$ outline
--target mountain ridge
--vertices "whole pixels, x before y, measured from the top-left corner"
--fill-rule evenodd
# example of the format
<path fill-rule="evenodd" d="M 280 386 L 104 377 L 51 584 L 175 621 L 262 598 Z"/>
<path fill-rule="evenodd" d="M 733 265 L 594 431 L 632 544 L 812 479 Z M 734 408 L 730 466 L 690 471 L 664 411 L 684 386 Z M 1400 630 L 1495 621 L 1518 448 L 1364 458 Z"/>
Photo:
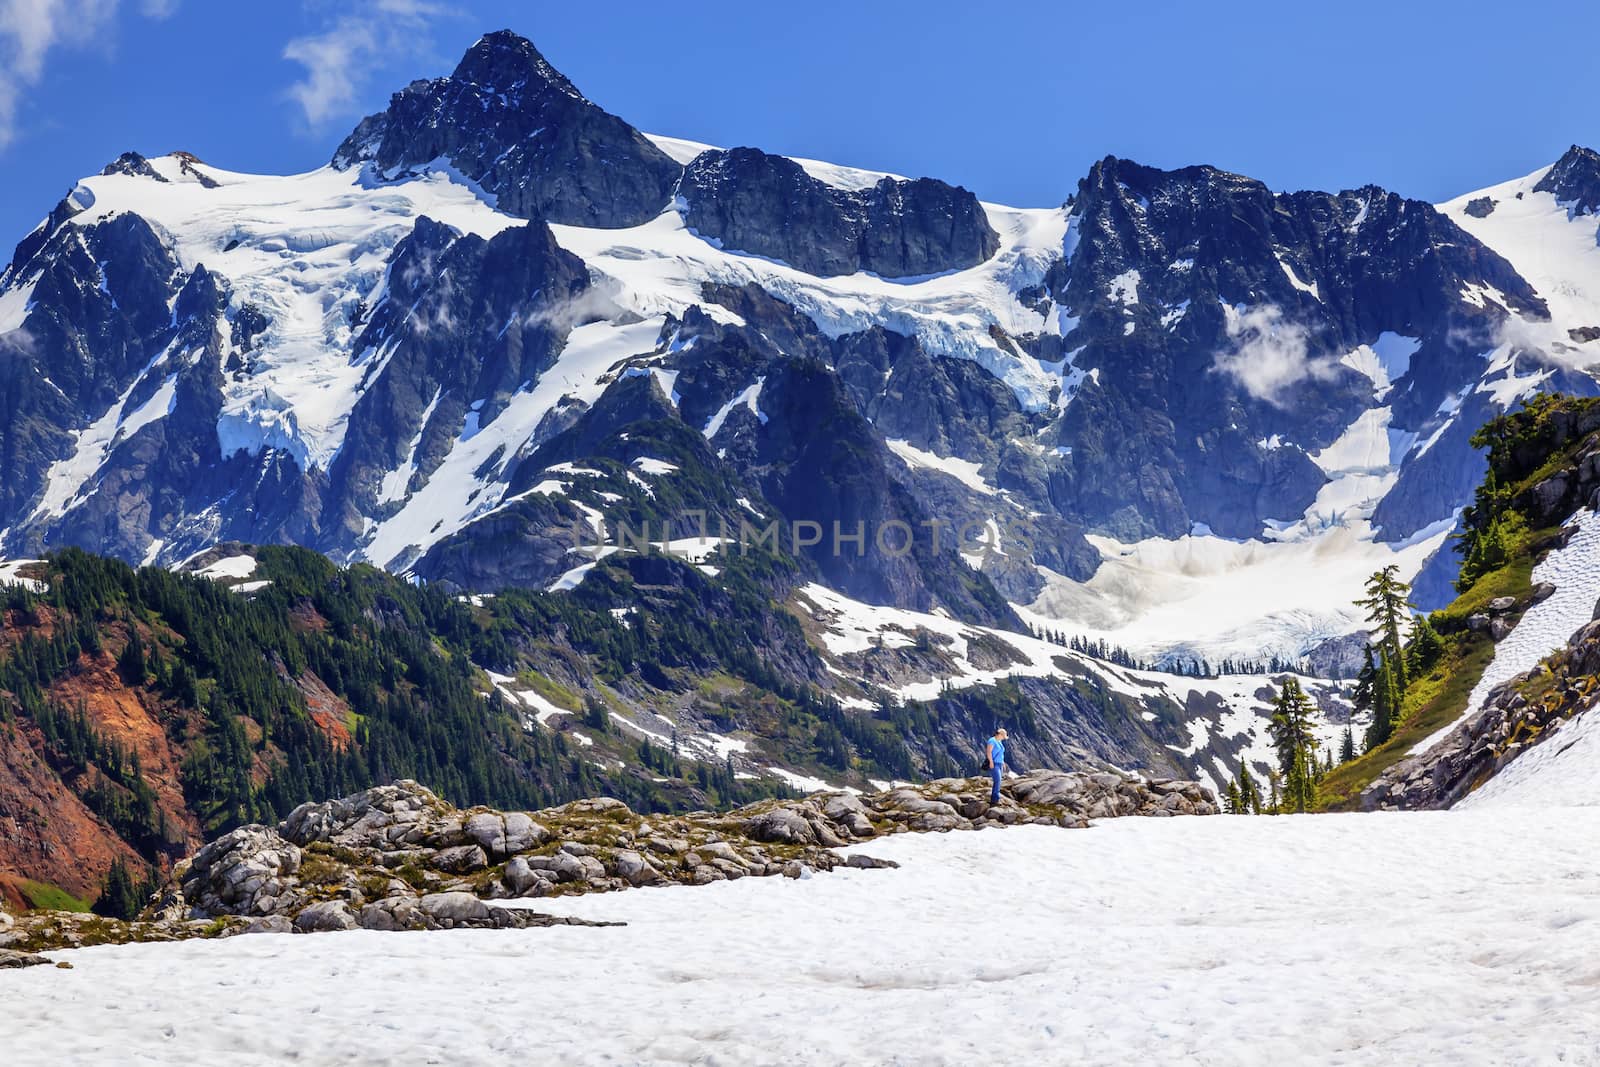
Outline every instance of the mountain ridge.
<path fill-rule="evenodd" d="M 406 570 L 444 540 L 471 541 L 475 523 L 522 524 L 520 583 L 549 584 L 575 568 L 553 532 L 585 517 L 576 500 L 554 500 L 531 526 L 510 497 L 551 480 L 514 472 L 545 438 L 576 422 L 626 374 L 648 370 L 688 421 L 729 409 L 713 437 L 788 433 L 779 423 L 744 424 L 775 354 L 753 336 L 734 367 L 697 356 L 683 325 L 704 314 L 723 331 L 782 331 L 785 355 L 816 359 L 848 384 L 829 404 L 855 407 L 890 446 L 887 471 L 928 512 L 997 524 L 1030 513 L 1047 525 L 1049 553 L 982 552 L 977 574 L 1013 605 L 1157 656 L 1233 655 L 1249 641 L 1290 658 L 1350 631 L 1353 614 L 1321 593 L 1290 613 L 1188 636 L 1157 626 L 1143 601 L 1176 583 L 1163 543 L 1218 561 L 1242 541 L 1275 567 L 1348 530 L 1356 536 L 1351 568 L 1398 558 L 1412 571 L 1442 543 L 1441 527 L 1470 495 L 1481 463 L 1464 440 L 1484 417 L 1534 388 L 1594 389 L 1578 367 L 1525 375 L 1545 362 L 1583 354 L 1586 311 L 1543 306 L 1559 279 L 1528 283 L 1471 216 L 1364 188 L 1337 194 L 1281 193 L 1211 166 L 1161 171 L 1109 156 L 1095 165 L 1063 209 L 1015 209 L 980 203 L 953 269 L 903 278 L 808 273 L 695 231 L 697 185 L 682 199 L 683 176 L 730 153 L 647 136 L 593 106 L 526 40 L 500 32 L 476 41 L 452 75 L 407 87 L 340 146 L 334 169 L 276 180 L 233 175 L 186 157 L 123 158 L 72 194 L 19 249 L 5 277 L 11 393 L 23 400 L 6 433 L 8 500 L 0 501 L 0 543 L 14 556 L 69 542 L 107 549 L 132 562 L 178 560 L 219 540 L 289 541 Z M 722 184 L 801 257 L 861 246 L 863 199 L 923 182 L 750 152 L 752 166 L 783 166 L 793 188 L 726 171 Z M 137 327 L 138 294 L 118 292 L 116 259 L 166 256 L 194 288 L 194 340 L 175 344 L 151 323 L 119 366 L 96 362 L 93 388 L 53 372 L 63 350 L 100 351 L 99 334 Z M 588 151 L 532 136 L 546 110 L 560 127 L 663 177 L 660 203 L 587 183 Z M 518 227 L 549 228 L 540 273 L 494 290 L 487 275 L 427 269 L 437 261 L 462 264 Z M 921 209 L 903 200 L 891 211 L 901 247 L 946 248 L 919 271 L 952 254 L 953 201 Z M 846 592 L 908 607 L 927 582 L 870 559 Z M 790 215 L 803 186 L 833 205 L 820 215 Z M 18 337 L 42 336 L 50 368 L 23 357 Z M 754 500 L 764 489 L 733 473 L 734 495 Z M 138 239 L 131 231 L 148 216 L 163 236 Z M 604 204 L 626 204 L 628 218 L 599 219 Z M 555 300 L 526 293 L 581 282 Z M 727 298 L 734 288 L 760 290 L 764 302 Z M 115 254 L 76 254 L 79 237 Z M 278 218 L 263 207 L 267 198 L 297 209 Z M 1564 166 L 1581 180 L 1583 151 Z M 1532 348 L 1512 335 L 1543 330 Z"/>

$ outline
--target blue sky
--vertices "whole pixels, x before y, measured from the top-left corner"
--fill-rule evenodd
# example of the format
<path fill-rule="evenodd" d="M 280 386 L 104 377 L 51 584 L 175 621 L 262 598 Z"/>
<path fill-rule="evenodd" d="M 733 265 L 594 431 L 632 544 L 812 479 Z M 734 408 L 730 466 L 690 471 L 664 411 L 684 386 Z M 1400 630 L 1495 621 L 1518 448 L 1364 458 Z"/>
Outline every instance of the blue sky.
<path fill-rule="evenodd" d="M 592 99 L 648 131 L 955 181 L 991 200 L 1027 206 L 1061 202 L 1094 160 L 1109 152 L 1167 168 L 1206 161 L 1260 178 L 1275 188 L 1346 188 L 1370 182 L 1433 201 L 1523 174 L 1554 160 L 1571 142 L 1600 143 L 1593 75 L 1600 3 L 1359 0 L 1317 5 L 1243 0 L 1208 2 L 974 4 L 955 0 L 649 3 L 495 2 L 488 0 L 274 0 L 267 4 L 201 0 L 0 0 L 0 244 L 9 249 L 74 182 L 129 148 L 153 154 L 182 148 L 227 169 L 290 173 L 320 165 L 355 121 L 411 78 L 445 73 L 479 32 L 507 26 L 525 34 Z"/>

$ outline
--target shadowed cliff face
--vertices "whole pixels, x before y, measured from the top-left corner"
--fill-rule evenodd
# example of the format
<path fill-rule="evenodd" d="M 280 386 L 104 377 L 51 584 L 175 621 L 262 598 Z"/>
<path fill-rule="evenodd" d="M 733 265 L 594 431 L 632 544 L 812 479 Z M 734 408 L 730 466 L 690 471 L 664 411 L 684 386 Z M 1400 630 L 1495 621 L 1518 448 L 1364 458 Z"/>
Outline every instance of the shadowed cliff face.
<path fill-rule="evenodd" d="M 1073 211 L 1079 221 L 1077 250 L 1053 279 L 1052 296 L 1078 320 L 1063 342 L 1077 352 L 1071 364 L 1089 372 L 1066 414 L 1064 436 L 1074 443 L 1056 488 L 1082 519 L 1122 536 L 1178 536 L 1196 521 L 1229 538 L 1257 536 L 1267 520 L 1297 517 L 1315 498 L 1327 475 L 1309 456 L 1331 444 L 1378 398 L 1392 411 L 1392 426 L 1421 430 L 1444 401 L 1481 372 L 1481 358 L 1510 310 L 1543 315 L 1542 301 L 1505 261 L 1472 239 L 1432 207 L 1370 186 L 1353 192 L 1275 194 L 1253 180 L 1204 167 L 1165 172 L 1108 157 L 1081 183 Z M 1412 339 L 1407 364 L 1391 363 L 1378 383 L 1349 356 L 1386 334 Z M 1398 538 L 1441 516 L 1435 509 L 1422 516 L 1398 502 L 1385 529 Z M 1508 306 L 1475 304 L 1466 296 L 1475 284 L 1501 292 Z M 1471 462 L 1452 449 L 1449 463 Z"/>
<path fill-rule="evenodd" d="M 998 238 L 973 193 L 933 179 L 903 180 L 884 178 L 869 189 L 841 189 L 811 176 L 796 162 L 751 148 L 704 152 L 688 165 L 679 189 L 686 221 L 694 231 L 727 247 L 777 259 L 809 273 L 824 276 L 868 272 L 892 278 L 933 274 L 974 266 L 990 258 L 998 248 Z"/>

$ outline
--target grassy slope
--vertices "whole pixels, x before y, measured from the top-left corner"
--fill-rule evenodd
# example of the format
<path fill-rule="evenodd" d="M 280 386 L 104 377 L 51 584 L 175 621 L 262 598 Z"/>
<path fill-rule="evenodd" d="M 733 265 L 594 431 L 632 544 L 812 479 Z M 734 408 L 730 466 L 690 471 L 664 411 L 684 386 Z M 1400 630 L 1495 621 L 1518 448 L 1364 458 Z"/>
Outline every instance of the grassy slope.
<path fill-rule="evenodd" d="M 1490 600 L 1503 596 L 1517 597 L 1520 611 L 1526 607 L 1534 567 L 1553 542 L 1558 526 L 1529 531 L 1521 527 L 1509 547 L 1509 558 L 1503 567 L 1485 574 L 1446 608 L 1434 613 L 1430 618 L 1444 640 L 1445 652 L 1429 673 L 1411 682 L 1405 697 L 1405 718 L 1387 743 L 1335 768 L 1319 784 L 1319 807 L 1325 810 L 1352 810 L 1358 807 L 1360 792 L 1407 754 L 1413 746 L 1463 714 L 1471 692 L 1493 658 L 1494 644 L 1487 635 L 1466 629 L 1467 617 L 1484 609 Z M 1588 436 L 1563 442 L 1529 473 L 1518 472 L 1510 493 L 1512 499 L 1552 474 L 1571 464 L 1575 453 Z M 1560 400 L 1560 406 L 1592 405 L 1596 401 L 1569 399 Z"/>

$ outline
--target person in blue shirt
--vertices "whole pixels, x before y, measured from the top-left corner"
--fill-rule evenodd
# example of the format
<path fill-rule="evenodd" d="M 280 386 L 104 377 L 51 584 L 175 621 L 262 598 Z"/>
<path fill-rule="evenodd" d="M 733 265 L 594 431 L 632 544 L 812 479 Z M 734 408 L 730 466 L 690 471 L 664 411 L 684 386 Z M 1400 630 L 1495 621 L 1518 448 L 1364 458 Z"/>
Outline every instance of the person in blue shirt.
<path fill-rule="evenodd" d="M 1005 740 L 1008 736 L 1005 728 L 998 728 L 986 743 L 986 757 L 992 784 L 991 804 L 998 804 L 1001 796 L 1001 782 L 1005 759 Z"/>

